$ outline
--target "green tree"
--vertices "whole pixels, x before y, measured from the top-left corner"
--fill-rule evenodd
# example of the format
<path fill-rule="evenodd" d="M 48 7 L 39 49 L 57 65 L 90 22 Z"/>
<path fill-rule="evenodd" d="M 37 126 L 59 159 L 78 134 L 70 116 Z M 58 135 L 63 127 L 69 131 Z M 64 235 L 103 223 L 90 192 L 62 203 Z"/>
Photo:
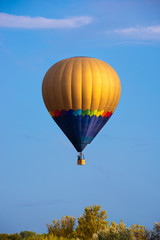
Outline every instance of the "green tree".
<path fill-rule="evenodd" d="M 130 229 L 126 227 L 126 223 L 125 225 L 122 219 L 118 225 L 117 224 L 117 229 L 119 233 L 119 240 L 131 240 L 131 230 Z"/>
<path fill-rule="evenodd" d="M 123 220 L 121 220 L 121 221 L 118 225 L 114 222 L 111 222 L 110 226 L 104 230 L 100 230 L 98 234 L 98 240 L 130 240 L 132 239 L 131 232 L 126 226 L 123 222 Z"/>
<path fill-rule="evenodd" d="M 4 233 L 0 234 L 0 240 L 8 240 L 8 234 Z"/>
<path fill-rule="evenodd" d="M 110 226 L 107 228 L 103 230 L 100 230 L 98 234 L 98 240 L 118 240 L 119 238 L 119 233 L 116 226 L 116 223 L 112 222 L 111 222 Z"/>
<path fill-rule="evenodd" d="M 48 232 L 48 234 L 53 234 L 54 236 L 67 238 L 70 239 L 74 237 L 75 235 L 75 225 L 76 219 L 74 217 L 66 216 L 64 217 L 61 218 L 63 219 L 56 220 L 56 219 L 52 221 L 52 224 L 47 224 Z"/>
<path fill-rule="evenodd" d="M 87 207 L 85 208 L 84 213 L 83 215 L 78 218 L 78 225 L 76 229 L 77 234 L 78 238 L 85 240 L 87 240 L 91 239 L 93 234 L 95 233 L 96 234 L 101 228 L 102 230 L 104 229 L 108 226 L 108 222 L 106 220 L 108 217 L 107 212 L 102 209 L 100 205 L 92 205 L 94 206 Z"/>
<path fill-rule="evenodd" d="M 160 240 L 160 222 L 158 223 L 155 222 L 153 230 L 151 232 L 151 236 L 150 240 Z"/>
<path fill-rule="evenodd" d="M 36 236 L 28 236 L 28 238 L 23 238 L 23 240 L 35 240 L 36 239 L 37 240 L 37 238 Z M 41 238 L 39 239 L 38 240 L 39 240 L 43 239 Z"/>
<path fill-rule="evenodd" d="M 36 232 L 28 231 L 22 231 L 21 230 L 20 235 L 23 240 L 23 238 L 27 239 L 28 237 L 32 237 L 32 236 L 36 237 Z"/>
<path fill-rule="evenodd" d="M 138 240 L 148 240 L 150 236 L 149 230 L 148 232 L 146 229 L 146 227 L 138 224 L 134 225 L 136 224 L 131 225 L 131 228 L 130 228 L 132 232 L 132 235 L 133 239 Z"/>
<path fill-rule="evenodd" d="M 9 234 L 8 236 L 8 240 L 21 240 L 21 236 L 17 233 L 13 233 L 15 234 Z"/>

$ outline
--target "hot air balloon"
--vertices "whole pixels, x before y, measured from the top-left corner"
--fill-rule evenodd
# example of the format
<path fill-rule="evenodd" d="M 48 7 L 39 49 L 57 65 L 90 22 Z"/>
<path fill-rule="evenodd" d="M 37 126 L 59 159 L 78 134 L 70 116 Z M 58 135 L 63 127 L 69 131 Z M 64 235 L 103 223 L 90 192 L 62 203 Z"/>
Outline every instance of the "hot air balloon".
<path fill-rule="evenodd" d="M 42 93 L 45 105 L 51 116 L 79 153 L 77 161 L 78 165 L 85 165 L 85 160 L 82 152 L 87 145 L 90 144 L 95 137 L 111 117 L 117 106 L 120 98 L 121 90 L 121 84 L 118 75 L 112 67 L 104 61 L 88 57 L 74 57 L 62 60 L 54 64 L 47 72 L 44 77 L 42 85 Z"/>

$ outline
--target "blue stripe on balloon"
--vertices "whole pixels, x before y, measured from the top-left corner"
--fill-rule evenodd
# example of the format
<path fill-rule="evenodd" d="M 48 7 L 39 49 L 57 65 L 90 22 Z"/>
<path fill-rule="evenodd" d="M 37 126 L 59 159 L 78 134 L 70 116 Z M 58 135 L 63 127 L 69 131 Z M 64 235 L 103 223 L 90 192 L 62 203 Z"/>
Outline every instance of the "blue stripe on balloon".
<path fill-rule="evenodd" d="M 82 114 L 82 109 L 79 109 L 73 112 L 74 116 L 77 116 Z"/>
<path fill-rule="evenodd" d="M 109 117 L 101 117 L 103 116 L 96 117 L 94 114 L 91 118 L 89 115 L 81 116 L 80 111 L 75 115 L 73 110 L 68 110 L 65 115 L 61 115 L 57 117 L 53 117 L 53 118 L 57 124 L 68 138 L 74 146 L 78 152 L 80 152 L 85 148 L 87 144 L 91 143 L 94 138 L 106 123 L 109 119 Z"/>

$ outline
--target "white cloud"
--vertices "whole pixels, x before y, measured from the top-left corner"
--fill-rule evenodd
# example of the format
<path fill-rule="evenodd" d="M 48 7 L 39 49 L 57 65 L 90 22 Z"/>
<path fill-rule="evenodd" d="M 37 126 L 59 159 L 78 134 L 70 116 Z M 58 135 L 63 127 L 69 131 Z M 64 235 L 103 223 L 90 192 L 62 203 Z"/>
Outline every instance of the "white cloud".
<path fill-rule="evenodd" d="M 92 18 L 87 16 L 82 16 L 69 18 L 63 19 L 52 19 L 41 17 L 20 16 L 18 16 L 4 13 L 0 13 L 0 27 L 18 28 L 33 29 L 49 29 L 68 28 L 75 28 L 83 26 L 88 24 L 92 22 Z"/>
<path fill-rule="evenodd" d="M 128 28 L 120 29 L 113 30 L 113 33 L 120 35 L 128 39 L 141 40 L 160 40 L 160 25 L 155 25 L 157 26 L 141 27 L 132 27 Z"/>

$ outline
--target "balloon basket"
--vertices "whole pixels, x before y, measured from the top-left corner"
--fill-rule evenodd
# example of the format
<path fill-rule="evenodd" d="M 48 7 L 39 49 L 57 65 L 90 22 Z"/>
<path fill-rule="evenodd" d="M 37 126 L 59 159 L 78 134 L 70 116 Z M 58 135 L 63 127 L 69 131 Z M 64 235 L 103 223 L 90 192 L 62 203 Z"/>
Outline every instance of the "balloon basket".
<path fill-rule="evenodd" d="M 78 159 L 77 161 L 77 165 L 85 165 L 85 159 Z"/>
<path fill-rule="evenodd" d="M 83 153 L 82 152 L 78 155 L 77 164 L 78 165 L 85 165 L 85 159 Z"/>

